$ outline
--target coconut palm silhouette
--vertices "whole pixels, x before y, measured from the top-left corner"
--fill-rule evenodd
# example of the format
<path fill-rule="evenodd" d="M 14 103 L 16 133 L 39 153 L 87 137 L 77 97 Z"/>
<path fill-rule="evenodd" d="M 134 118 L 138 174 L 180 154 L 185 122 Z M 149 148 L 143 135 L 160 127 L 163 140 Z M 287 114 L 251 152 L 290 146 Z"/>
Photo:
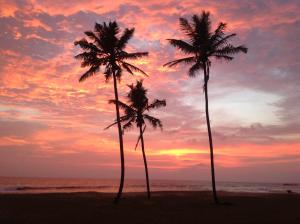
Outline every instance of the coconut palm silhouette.
<path fill-rule="evenodd" d="M 212 185 L 214 202 L 219 203 L 216 190 L 215 177 L 214 160 L 213 143 L 210 124 L 208 104 L 208 84 L 210 73 L 209 69 L 211 65 L 211 60 L 212 58 L 230 61 L 234 58 L 233 55 L 242 52 L 247 54 L 247 49 L 244 45 L 236 46 L 229 43 L 229 39 L 237 35 L 233 34 L 225 35 L 226 23 L 220 23 L 216 29 L 212 32 L 210 16 L 210 13 L 203 11 L 201 15 L 193 15 L 191 22 L 184 18 L 179 19 L 181 29 L 187 37 L 187 41 L 175 39 L 168 39 L 169 43 L 174 47 L 178 49 L 188 56 L 169 62 L 164 65 L 170 67 L 180 64 L 191 64 L 191 66 L 188 73 L 189 77 L 194 77 L 199 74 L 199 70 L 204 70 L 204 83 L 203 88 L 205 95 L 205 108 L 207 125 L 210 151 L 211 169 Z"/>
<path fill-rule="evenodd" d="M 166 100 L 160 100 L 156 99 L 149 105 L 147 95 L 147 90 L 143 86 L 143 81 L 136 81 L 136 85 L 128 85 L 130 90 L 127 96 L 128 104 L 126 104 L 120 101 L 114 100 L 110 100 L 109 103 L 119 104 L 124 111 L 124 115 L 119 119 L 123 124 L 123 130 L 126 130 L 132 127 L 134 122 L 138 128 L 140 133 L 136 144 L 135 149 L 137 148 L 139 141 L 141 141 L 141 145 L 145 170 L 147 189 L 147 195 L 150 199 L 150 188 L 148 170 L 147 161 L 145 151 L 144 137 L 144 133 L 146 129 L 146 125 L 145 121 L 147 121 L 151 126 L 155 128 L 159 127 L 162 129 L 163 126 L 160 120 L 150 115 L 146 112 L 151 111 L 150 110 L 166 106 Z M 117 120 L 113 124 L 109 125 L 106 129 L 107 129 L 116 124 L 117 124 Z"/>
<path fill-rule="evenodd" d="M 100 24 L 96 23 L 94 27 L 94 31 L 86 31 L 85 33 L 90 41 L 84 38 L 73 43 L 82 47 L 83 52 L 74 57 L 82 61 L 81 66 L 90 68 L 80 77 L 79 81 L 81 82 L 99 72 L 101 68 L 105 69 L 103 73 L 107 82 L 112 78 L 113 78 L 115 100 L 118 101 L 118 95 L 117 80 L 120 81 L 124 70 L 125 71 L 133 75 L 133 72 L 139 72 L 146 75 L 144 71 L 126 61 L 127 60 L 137 59 L 148 55 L 148 52 L 129 53 L 124 50 L 128 42 L 132 37 L 134 33 L 134 28 L 130 29 L 126 28 L 122 34 L 120 34 L 120 29 L 116 21 Z M 118 193 L 114 201 L 116 203 L 118 202 L 122 194 L 124 184 L 125 168 L 124 151 L 119 108 L 119 104 L 116 104 L 116 119 L 118 126 L 121 163 L 121 175 Z"/>

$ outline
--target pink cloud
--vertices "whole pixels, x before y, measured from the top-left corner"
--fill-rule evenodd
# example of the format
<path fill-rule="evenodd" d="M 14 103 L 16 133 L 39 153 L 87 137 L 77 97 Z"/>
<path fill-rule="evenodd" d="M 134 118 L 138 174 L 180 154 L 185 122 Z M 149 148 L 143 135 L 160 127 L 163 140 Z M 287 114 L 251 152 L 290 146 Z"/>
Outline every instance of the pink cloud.
<path fill-rule="evenodd" d="M 235 8 L 236 1 L 186 1 L 179 5 L 177 1 L 147 1 L 117 1 L 111 2 L 87 1 L 73 1 L 71 5 L 65 1 L 43 1 L 31 0 L 18 4 L 12 1 L 0 2 L 6 6 L 0 13 L 4 34 L 0 34 L 0 113 L 2 122 L 10 121 L 8 130 L 15 130 L 16 134 L 4 130 L 0 135 L 0 164 L 4 164 L 5 169 L 0 169 L 0 175 L 20 175 L 22 169 L 21 164 L 15 163 L 12 158 L 25 159 L 26 175 L 53 175 L 58 170 L 62 171 L 67 165 L 71 168 L 61 175 L 70 175 L 72 167 L 83 176 L 88 174 L 88 169 L 94 177 L 117 176 L 119 167 L 118 148 L 116 129 L 102 130 L 115 119 L 113 104 L 108 106 L 107 101 L 113 98 L 112 83 L 105 83 L 101 73 L 83 83 L 78 83 L 78 79 L 84 70 L 73 57 L 78 50 L 73 45 L 73 41 L 84 36 L 83 32 L 92 29 L 95 23 L 117 18 L 122 27 L 136 27 L 135 34 L 128 47 L 129 51 L 151 51 L 148 58 L 134 62 L 145 70 L 150 77 L 124 75 L 119 86 L 120 98 L 124 100 L 128 90 L 127 85 L 143 77 L 151 98 L 167 99 L 167 107 L 153 113 L 162 119 L 164 126 L 164 132 L 149 129 L 145 135 L 145 142 L 150 166 L 154 177 L 183 177 L 196 178 L 200 172 L 206 178 L 209 174 L 209 160 L 202 91 L 202 73 L 196 79 L 187 79 L 187 67 L 183 66 L 170 69 L 161 66 L 168 61 L 182 56 L 168 45 L 166 38 L 184 38 L 179 29 L 178 19 L 181 15 L 188 18 L 194 13 L 198 13 L 205 9 L 211 11 L 214 25 L 219 21 L 228 22 L 230 32 L 238 32 L 237 43 L 245 43 L 249 48 L 249 54 L 238 58 L 230 64 L 213 62 L 210 95 L 212 105 L 216 105 L 223 110 L 211 108 L 213 128 L 215 140 L 217 163 L 221 178 L 231 178 L 228 170 L 241 167 L 249 175 L 250 170 L 268 165 L 270 170 L 288 162 L 299 164 L 299 119 L 297 113 L 299 105 L 295 92 L 299 86 L 299 54 L 293 49 L 298 49 L 299 43 L 291 34 L 299 32 L 299 6 L 292 2 L 281 3 L 253 1 L 240 3 Z M 268 109 L 268 113 L 278 117 L 278 124 L 268 121 L 245 124 L 245 120 L 235 117 L 227 104 L 233 105 L 241 99 L 240 92 L 246 89 L 262 98 L 266 97 L 266 93 L 276 96 L 276 102 Z M 126 152 L 126 160 L 130 175 L 143 175 L 142 171 L 136 171 L 143 167 L 140 151 L 133 151 L 138 132 L 134 129 L 125 134 Z M 21 130 L 19 122 L 25 122 L 26 131 L 22 130 L 22 134 L 17 134 L 17 130 Z M 243 112 L 242 108 L 235 107 L 235 115 Z M 253 103 L 253 107 L 261 108 L 258 101 Z M 43 164 L 40 158 L 51 158 Z M 37 167 L 42 167 L 41 172 L 35 172 Z M 42 127 L 36 128 L 36 122 Z M 26 156 L 22 152 L 29 152 Z M 98 172 L 99 167 L 104 170 Z"/>

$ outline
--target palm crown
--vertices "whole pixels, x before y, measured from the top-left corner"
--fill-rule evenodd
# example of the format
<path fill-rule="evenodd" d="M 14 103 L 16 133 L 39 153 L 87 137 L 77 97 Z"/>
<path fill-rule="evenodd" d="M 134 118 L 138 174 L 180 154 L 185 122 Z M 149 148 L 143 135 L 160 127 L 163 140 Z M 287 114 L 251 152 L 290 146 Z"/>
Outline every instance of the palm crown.
<path fill-rule="evenodd" d="M 143 86 L 141 81 L 137 81 L 136 85 L 131 84 L 127 86 L 131 89 L 130 90 L 127 96 L 128 104 L 118 101 L 119 106 L 124 110 L 124 115 L 120 119 L 123 124 L 123 131 L 131 127 L 132 127 L 133 123 L 136 123 L 137 127 L 142 127 L 145 123 L 145 119 L 155 128 L 159 127 L 162 128 L 162 124 L 160 120 L 146 113 L 146 111 L 149 111 L 153 109 L 162 107 L 166 106 L 166 100 L 160 100 L 156 99 L 149 105 L 147 95 L 147 90 Z M 116 100 L 110 100 L 109 103 L 116 103 Z M 106 129 L 117 123 L 117 122 L 112 123 L 114 124 L 109 125 Z"/>
<path fill-rule="evenodd" d="M 209 17 L 210 13 L 203 11 L 200 17 L 198 15 L 194 15 L 191 22 L 184 18 L 180 18 L 180 26 L 181 28 L 187 36 L 189 40 L 185 41 L 176 39 L 168 39 L 171 45 L 179 49 L 185 54 L 189 56 L 166 63 L 164 66 L 172 67 L 180 63 L 193 64 L 189 70 L 189 76 L 194 77 L 199 69 L 209 68 L 211 63 L 210 58 L 214 58 L 218 59 L 229 60 L 229 61 L 233 59 L 233 55 L 240 52 L 247 53 L 247 48 L 242 45 L 238 46 L 234 46 L 227 41 L 236 35 L 235 33 L 227 35 L 224 33 L 226 28 L 226 23 L 220 23 L 215 31 L 211 33 L 211 22 Z"/>
<path fill-rule="evenodd" d="M 128 53 L 124 50 L 128 42 L 132 37 L 134 32 L 134 28 L 130 29 L 125 29 L 121 36 L 119 35 L 120 31 L 118 24 L 114 20 L 114 22 L 105 23 L 101 24 L 95 23 L 94 31 L 86 31 L 85 33 L 87 37 L 92 41 L 90 42 L 84 38 L 78 41 L 73 42 L 75 45 L 79 45 L 83 50 L 83 52 L 75 56 L 75 58 L 82 60 L 81 67 L 89 67 L 89 69 L 80 77 L 79 81 L 83 81 L 87 78 L 93 75 L 100 70 L 100 66 L 104 67 L 104 74 L 107 82 L 114 74 L 120 81 L 123 69 L 133 75 L 133 72 L 139 72 L 145 75 L 147 75 L 144 71 L 133 65 L 125 61 L 131 59 L 136 59 L 148 55 L 148 52 Z"/>

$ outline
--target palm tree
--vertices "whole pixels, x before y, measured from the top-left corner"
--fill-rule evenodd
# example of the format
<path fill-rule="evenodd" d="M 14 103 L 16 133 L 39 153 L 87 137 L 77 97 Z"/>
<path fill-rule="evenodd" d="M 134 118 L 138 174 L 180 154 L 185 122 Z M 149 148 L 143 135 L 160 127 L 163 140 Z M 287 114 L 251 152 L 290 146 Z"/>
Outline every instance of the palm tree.
<path fill-rule="evenodd" d="M 166 106 L 166 100 L 160 100 L 156 99 L 150 104 L 148 104 L 147 91 L 143 86 L 142 81 L 137 81 L 136 85 L 128 85 L 130 90 L 127 96 L 128 100 L 128 105 L 120 101 L 114 100 L 110 100 L 109 103 L 119 104 L 124 111 L 125 115 L 120 118 L 121 122 L 123 122 L 123 130 L 126 130 L 132 127 L 134 122 L 139 129 L 140 134 L 136 144 L 135 149 L 137 148 L 139 141 L 141 141 L 141 145 L 144 163 L 145 169 L 147 189 L 147 195 L 150 199 L 150 190 L 148 170 L 144 142 L 144 138 L 143 134 L 146 128 L 145 119 L 155 128 L 160 127 L 162 130 L 162 124 L 160 120 L 144 112 L 154 109 Z M 112 123 L 114 124 L 109 125 L 106 129 L 116 124 L 117 122 Z"/>
<path fill-rule="evenodd" d="M 120 29 L 116 21 L 100 24 L 99 23 L 95 23 L 94 31 L 86 31 L 85 34 L 89 39 L 90 41 L 84 38 L 73 43 L 82 47 L 83 52 L 74 57 L 82 61 L 81 66 L 90 68 L 80 77 L 79 82 L 81 82 L 97 73 L 101 68 L 105 69 L 103 73 L 107 82 L 113 77 L 115 101 L 118 101 L 117 79 L 120 82 L 123 71 L 124 70 L 133 75 L 133 72 L 139 72 L 146 75 L 144 71 L 125 61 L 129 59 L 137 59 L 148 55 L 148 52 L 129 53 L 124 50 L 128 42 L 132 37 L 134 33 L 134 28 L 130 29 L 126 28 L 122 34 L 120 34 Z M 118 193 L 114 201 L 116 203 L 118 202 L 122 194 L 124 183 L 125 168 L 124 153 L 122 133 L 119 108 L 119 104 L 115 104 L 118 128 L 121 163 L 121 175 Z"/>
<path fill-rule="evenodd" d="M 169 62 L 164 65 L 170 67 L 180 64 L 191 64 L 191 66 L 188 73 L 189 77 L 194 77 L 199 74 L 198 71 L 203 69 L 204 73 L 204 83 L 203 88 L 205 95 L 205 103 L 206 119 L 208 132 L 210 151 L 212 185 L 214 202 L 218 204 L 218 199 L 216 191 L 214 163 L 213 144 L 209 117 L 208 102 L 208 84 L 210 72 L 209 69 L 211 65 L 211 58 L 219 59 L 227 61 L 232 61 L 234 55 L 241 52 L 247 53 L 247 49 L 244 45 L 236 46 L 229 43 L 229 39 L 237 35 L 233 34 L 225 35 L 226 23 L 219 23 L 218 27 L 212 32 L 211 26 L 210 13 L 203 11 L 201 15 L 193 15 L 191 22 L 184 18 L 179 19 L 181 29 L 187 37 L 187 41 L 175 39 L 168 39 L 169 43 L 183 52 L 186 56 L 186 57 Z"/>

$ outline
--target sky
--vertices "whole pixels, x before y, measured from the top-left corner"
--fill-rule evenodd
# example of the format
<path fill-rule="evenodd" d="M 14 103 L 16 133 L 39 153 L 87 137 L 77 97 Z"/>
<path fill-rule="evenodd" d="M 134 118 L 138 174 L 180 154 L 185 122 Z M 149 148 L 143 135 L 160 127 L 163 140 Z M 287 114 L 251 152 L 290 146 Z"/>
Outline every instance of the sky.
<path fill-rule="evenodd" d="M 126 47 L 129 52 L 148 51 L 149 57 L 132 62 L 148 73 L 149 78 L 138 74 L 134 77 L 124 72 L 119 88 L 120 98 L 126 102 L 127 85 L 143 78 L 150 99 L 166 99 L 167 106 L 150 113 L 163 121 L 163 131 L 147 128 L 144 138 L 150 175 L 152 179 L 210 180 L 209 150 L 204 109 L 203 80 L 202 72 L 195 78 L 189 78 L 187 72 L 189 67 L 184 65 L 166 69 L 162 65 L 183 55 L 168 44 L 167 38 L 185 39 L 178 24 L 179 17 L 189 18 L 194 14 L 199 14 L 204 10 L 210 11 L 213 29 L 221 22 L 228 23 L 228 33 L 238 33 L 232 42 L 237 45 L 244 44 L 249 48 L 248 54 L 239 54 L 232 62 L 212 61 L 209 89 L 210 114 L 215 150 L 216 176 L 218 181 L 285 182 L 300 182 L 300 75 L 300 41 L 300 2 L 296 0 L 250 1 L 240 0 L 206 1 L 198 0 L 132 1 L 116 0 L 112 1 L 82 0 L 67 1 L 63 0 L 0 0 L 0 176 L 39 177 L 120 178 L 120 161 L 117 128 L 105 129 L 115 118 L 115 107 L 107 102 L 114 97 L 112 82 L 106 83 L 101 72 L 83 82 L 77 81 L 86 69 L 80 67 L 80 62 L 73 57 L 81 51 L 73 42 L 84 37 L 84 31 L 93 30 L 94 24 L 116 20 L 122 29 L 135 27 L 135 34 Z M 138 135 L 138 128 L 133 128 L 124 134 L 126 178 L 134 179 L 145 178 L 140 146 L 135 152 L 134 148 Z"/>

